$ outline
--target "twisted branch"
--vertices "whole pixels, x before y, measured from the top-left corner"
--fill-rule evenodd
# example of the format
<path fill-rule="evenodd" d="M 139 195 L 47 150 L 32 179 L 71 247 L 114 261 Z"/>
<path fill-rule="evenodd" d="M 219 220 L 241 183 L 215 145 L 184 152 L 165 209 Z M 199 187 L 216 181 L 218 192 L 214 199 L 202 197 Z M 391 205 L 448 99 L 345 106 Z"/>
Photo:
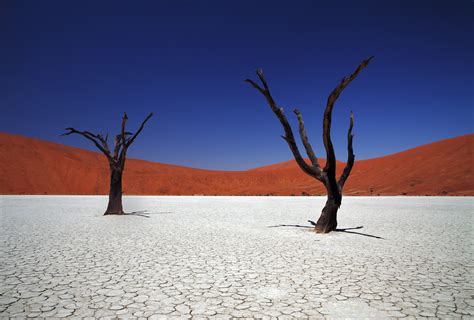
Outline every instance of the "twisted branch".
<path fill-rule="evenodd" d="M 317 167 L 311 166 L 305 161 L 301 154 L 295 141 L 294 135 L 291 127 L 284 113 L 283 108 L 278 107 L 271 94 L 269 88 L 268 84 L 264 77 L 263 71 L 260 68 L 256 73 L 261 82 L 263 86 L 262 87 L 250 79 L 244 80 L 249 83 L 263 95 L 266 99 L 271 109 L 277 117 L 282 125 L 284 129 L 285 135 L 281 137 L 286 141 L 289 147 L 292 152 L 297 163 L 302 170 L 307 174 L 319 180 L 323 180 L 321 172 Z M 308 151 L 313 149 L 307 149 Z"/>
<path fill-rule="evenodd" d="M 111 156 L 107 146 L 105 146 L 98 143 L 102 141 L 97 136 L 93 134 L 88 131 L 81 131 L 74 129 L 76 128 L 69 127 L 64 129 L 70 131 L 61 135 L 61 136 L 65 136 L 75 133 L 73 134 L 78 134 L 93 142 L 98 149 L 107 157 L 109 161 L 113 161 L 113 159 Z"/>
<path fill-rule="evenodd" d="M 322 177 L 322 172 L 319 164 L 318 159 L 315 154 L 307 136 L 304 124 L 303 118 L 301 113 L 298 109 L 294 109 L 294 113 L 296 114 L 298 120 L 299 126 L 299 133 L 307 154 L 309 158 L 312 163 L 314 169 L 319 172 L 318 176 Z"/>
<path fill-rule="evenodd" d="M 344 77 L 341 81 L 331 93 L 328 98 L 327 103 L 324 114 L 323 127 L 323 140 L 326 151 L 326 163 L 324 171 L 329 173 L 331 175 L 335 175 L 336 165 L 336 160 L 333 145 L 331 139 L 330 133 L 332 116 L 332 111 L 335 103 L 341 93 L 348 85 L 351 81 L 355 79 L 360 72 L 367 66 L 373 57 L 373 56 L 367 59 L 362 61 L 354 72 L 348 77 Z"/>
<path fill-rule="evenodd" d="M 354 72 L 347 77 L 344 77 L 338 85 L 333 90 L 328 97 L 323 120 L 323 140 L 326 152 L 326 163 L 324 169 L 321 169 L 317 158 L 307 136 L 302 115 L 298 109 L 293 110 L 298 120 L 300 137 L 312 165 L 309 165 L 302 157 L 296 143 L 292 129 L 281 107 L 278 107 L 272 96 L 267 82 L 264 77 L 262 69 L 257 70 L 257 75 L 261 82 L 262 86 L 249 79 L 244 80 L 249 83 L 265 97 L 271 109 L 275 114 L 284 128 L 285 134 L 282 138 L 287 142 L 293 154 L 298 165 L 304 172 L 322 182 L 328 190 L 328 195 L 334 198 L 335 202 L 340 206 L 342 189 L 353 167 L 355 158 L 352 145 L 353 139 L 352 131 L 354 123 L 354 119 L 352 111 L 350 115 L 350 124 L 348 132 L 348 158 L 347 163 L 340 178 L 336 182 L 336 159 L 330 133 L 331 129 L 332 113 L 335 103 L 341 93 L 358 75 L 370 62 L 373 57 L 369 57 L 361 62 Z"/>

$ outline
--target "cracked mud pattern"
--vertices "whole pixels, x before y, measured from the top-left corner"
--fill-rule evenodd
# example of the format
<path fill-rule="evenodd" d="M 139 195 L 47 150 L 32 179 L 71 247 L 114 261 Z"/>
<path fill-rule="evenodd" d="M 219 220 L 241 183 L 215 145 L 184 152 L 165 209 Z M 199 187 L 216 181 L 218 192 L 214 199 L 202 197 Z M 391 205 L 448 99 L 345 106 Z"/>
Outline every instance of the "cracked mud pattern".
<path fill-rule="evenodd" d="M 337 232 L 327 235 L 316 235 L 307 228 L 276 225 L 308 225 L 307 220 L 316 218 L 324 203 L 324 198 L 288 197 L 125 197 L 124 206 L 129 211 L 148 210 L 149 218 L 138 216 L 101 216 L 106 204 L 106 197 L 1 196 L 0 201 L 0 318 L 17 317 L 59 318 L 64 317 L 164 319 L 177 318 L 261 318 L 265 319 L 308 318 L 457 318 L 470 319 L 474 318 L 473 243 L 473 198 L 418 198 L 412 197 L 344 198 L 339 215 L 339 226 L 343 228 L 364 225 L 363 229 L 349 230 L 384 238 L 380 239 L 353 233 Z"/>

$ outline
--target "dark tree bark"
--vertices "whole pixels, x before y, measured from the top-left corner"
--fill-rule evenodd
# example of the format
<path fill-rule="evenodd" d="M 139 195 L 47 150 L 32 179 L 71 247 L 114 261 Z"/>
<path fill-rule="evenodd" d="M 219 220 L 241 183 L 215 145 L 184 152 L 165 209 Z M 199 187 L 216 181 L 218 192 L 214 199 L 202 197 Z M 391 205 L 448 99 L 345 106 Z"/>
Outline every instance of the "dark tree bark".
<path fill-rule="evenodd" d="M 105 215 L 110 214 L 124 214 L 122 203 L 122 193 L 123 195 L 122 186 L 122 179 L 123 171 L 118 168 L 110 168 L 110 179 L 109 200 L 108 205 L 106 210 Z"/>
<path fill-rule="evenodd" d="M 104 136 L 100 134 L 94 134 L 88 131 L 79 131 L 71 127 L 64 129 L 69 131 L 63 134 L 63 136 L 73 134 L 73 133 L 78 134 L 93 142 L 98 149 L 105 155 L 109 163 L 110 173 L 110 179 L 109 200 L 107 208 L 104 215 L 119 214 L 117 215 L 124 214 L 122 203 L 122 178 L 126 160 L 126 154 L 130 146 L 143 129 L 147 121 L 152 117 L 153 113 L 150 113 L 145 119 L 135 134 L 126 131 L 125 126 L 128 119 L 127 115 L 125 112 L 122 121 L 120 134 L 116 135 L 114 141 L 114 147 L 113 151 L 110 150 L 108 144 L 108 135 Z"/>
<path fill-rule="evenodd" d="M 306 153 L 310 160 L 311 164 L 307 163 L 301 154 L 297 145 L 295 139 L 292 129 L 284 113 L 283 108 L 278 107 L 270 92 L 269 87 L 262 70 L 257 70 L 257 75 L 261 83 L 261 85 L 249 79 L 244 80 L 249 83 L 264 96 L 271 109 L 277 117 L 282 125 L 285 133 L 282 137 L 287 143 L 299 167 L 307 174 L 324 184 L 327 191 L 327 201 L 318 220 L 315 224 L 315 231 L 318 233 L 327 233 L 333 231 L 337 228 L 337 213 L 342 201 L 342 191 L 345 183 L 351 172 L 355 159 L 352 146 L 353 136 L 352 132 L 354 121 L 352 111 L 350 115 L 350 123 L 348 133 L 348 160 L 342 174 L 338 180 L 336 177 L 336 159 L 330 133 L 331 129 L 332 112 L 335 103 L 342 92 L 357 76 L 369 63 L 373 57 L 362 61 L 355 71 L 347 77 L 344 77 L 328 97 L 323 120 L 323 141 L 326 152 L 326 163 L 324 168 L 320 167 L 318 160 L 308 139 L 306 132 L 302 115 L 298 109 L 293 110 L 298 120 L 300 137 Z"/>

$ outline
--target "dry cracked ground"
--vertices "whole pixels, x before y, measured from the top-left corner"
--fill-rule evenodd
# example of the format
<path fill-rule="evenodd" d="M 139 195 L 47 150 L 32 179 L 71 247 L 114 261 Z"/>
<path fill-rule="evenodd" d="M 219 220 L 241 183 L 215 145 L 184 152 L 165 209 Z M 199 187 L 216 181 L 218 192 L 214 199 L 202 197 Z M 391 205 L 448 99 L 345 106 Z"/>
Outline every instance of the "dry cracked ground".
<path fill-rule="evenodd" d="M 123 204 L 127 210 L 148 212 L 124 216 L 101 216 L 106 204 L 106 197 L 1 196 L 0 204 L 0 318 L 136 318 L 140 319 L 201 318 L 260 318 L 264 319 L 309 318 L 313 319 L 332 318 L 457 318 L 470 319 L 474 318 L 473 245 L 473 198 L 371 197 L 345 198 L 339 214 L 339 227 L 344 228 L 365 227 L 321 236 L 312 232 L 307 220 L 316 218 L 324 204 L 324 198 L 314 197 L 126 197 Z"/>

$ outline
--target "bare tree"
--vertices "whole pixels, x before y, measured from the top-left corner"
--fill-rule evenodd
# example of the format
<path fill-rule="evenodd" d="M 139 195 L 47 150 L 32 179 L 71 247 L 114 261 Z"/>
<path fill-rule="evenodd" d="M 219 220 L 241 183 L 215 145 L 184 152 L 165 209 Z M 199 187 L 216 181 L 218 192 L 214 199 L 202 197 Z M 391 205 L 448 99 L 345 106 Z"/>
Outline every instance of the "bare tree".
<path fill-rule="evenodd" d="M 338 180 L 336 178 L 336 159 L 330 134 L 331 126 L 332 111 L 335 103 L 341 93 L 357 76 L 369 63 L 373 56 L 360 63 L 356 70 L 349 77 L 344 77 L 331 93 L 328 98 L 324 114 L 323 125 L 323 140 L 326 152 L 326 163 L 323 169 L 320 166 L 318 160 L 308 139 L 306 132 L 302 115 L 298 109 L 293 110 L 298 119 L 299 127 L 299 132 L 303 145 L 310 160 L 311 164 L 307 163 L 301 154 L 295 140 L 294 134 L 282 108 L 277 105 L 270 92 L 270 90 L 262 70 L 257 70 L 256 73 L 261 82 L 262 86 L 249 79 L 245 80 L 261 93 L 265 98 L 271 109 L 277 117 L 284 128 L 285 134 L 282 138 L 286 141 L 299 167 L 307 174 L 325 185 L 327 192 L 327 201 L 318 220 L 315 224 L 315 231 L 319 233 L 327 233 L 335 230 L 337 226 L 337 212 L 341 204 L 343 187 L 353 167 L 355 158 L 352 145 L 353 137 L 352 131 L 354 122 L 354 118 L 351 111 L 348 135 L 348 158 L 346 166 Z"/>
<path fill-rule="evenodd" d="M 67 132 L 62 135 L 78 134 L 93 142 L 98 149 L 105 155 L 108 161 L 110 170 L 110 181 L 109 200 L 105 215 L 118 214 L 116 215 L 124 214 L 122 203 L 122 178 L 126 160 L 126 154 L 131 144 L 132 144 L 143 129 L 146 122 L 152 117 L 153 113 L 150 113 L 145 119 L 135 134 L 126 131 L 125 126 L 128 118 L 126 113 L 123 114 L 120 134 L 116 135 L 114 141 L 114 146 L 113 151 L 110 150 L 108 144 L 108 133 L 105 137 L 101 134 L 94 134 L 88 131 L 79 131 L 71 127 L 65 129 Z"/>

